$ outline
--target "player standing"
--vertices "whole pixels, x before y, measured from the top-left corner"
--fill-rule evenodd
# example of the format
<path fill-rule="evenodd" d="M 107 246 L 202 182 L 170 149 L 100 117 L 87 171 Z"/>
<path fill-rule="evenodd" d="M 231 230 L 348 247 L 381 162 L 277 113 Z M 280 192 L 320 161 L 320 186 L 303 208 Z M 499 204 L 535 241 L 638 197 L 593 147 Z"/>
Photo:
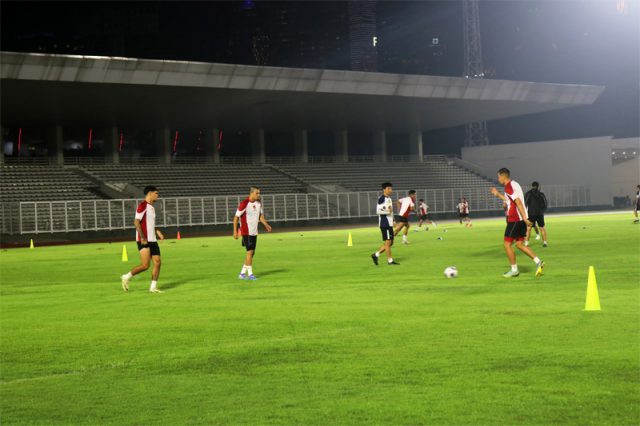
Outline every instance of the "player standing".
<path fill-rule="evenodd" d="M 428 210 L 429 206 L 424 202 L 424 199 L 420 199 L 418 207 L 419 211 L 419 222 L 418 227 L 419 228 L 414 231 L 418 232 L 424 222 L 431 224 L 435 227 L 437 227 L 436 223 L 435 222 L 428 219 Z M 426 226 L 426 230 L 428 231 L 428 227 Z"/>
<path fill-rule="evenodd" d="M 258 228 L 258 222 L 262 223 L 268 233 L 273 229 L 265 219 L 261 200 L 260 188 L 256 187 L 251 187 L 249 196 L 240 203 L 233 220 L 233 236 L 235 240 L 242 236 L 242 244 L 246 249 L 246 255 L 244 264 L 238 277 L 240 279 L 256 280 L 257 279 L 253 273 L 252 266 L 253 257 L 257 246 Z M 240 222 L 240 229 L 238 229 L 238 222 Z"/>
<path fill-rule="evenodd" d="M 543 247 L 548 247 L 547 239 L 547 235 L 545 227 L 544 213 L 548 205 L 547 199 L 544 193 L 540 191 L 538 182 L 534 181 L 531 185 L 532 188 L 525 194 L 525 203 L 529 216 L 529 220 L 533 223 L 533 227 L 538 226 L 543 238 Z M 525 246 L 528 246 L 532 227 L 528 225 L 525 242 Z M 538 235 L 535 239 L 539 239 Z"/>
<path fill-rule="evenodd" d="M 458 211 L 460 224 L 465 223 L 465 227 L 472 227 L 471 220 L 469 214 L 469 206 L 468 202 L 465 197 L 461 197 L 459 203 L 456 207 Z"/>
<path fill-rule="evenodd" d="M 404 230 L 402 238 L 402 244 L 409 244 L 407 237 L 408 232 L 410 227 L 409 220 L 409 216 L 410 212 L 415 210 L 416 190 L 410 190 L 407 197 L 402 198 L 397 201 L 399 211 L 398 220 L 399 225 L 395 228 L 394 235 L 397 236 L 401 230 L 405 229 Z"/>
<path fill-rule="evenodd" d="M 157 287 L 161 264 L 160 248 L 157 242 L 156 235 L 161 240 L 165 239 L 163 235 L 160 231 L 155 229 L 155 222 L 156 214 L 153 205 L 159 197 L 158 191 L 155 186 L 148 186 L 144 188 L 145 199 L 138 205 L 135 216 L 134 225 L 136 229 L 136 240 L 140 256 L 140 264 L 127 273 L 121 276 L 121 284 L 124 291 L 128 293 L 129 287 L 129 283 L 132 277 L 149 269 L 151 259 L 153 262 L 152 279 L 149 291 L 153 293 L 163 293 Z"/>
<path fill-rule="evenodd" d="M 544 264 L 529 247 L 525 247 L 524 242 L 527 226 L 532 226 L 528 218 L 521 186 L 515 181 L 510 179 L 510 171 L 505 168 L 501 168 L 498 172 L 498 180 L 500 184 L 504 185 L 504 195 L 499 193 L 495 187 L 491 189 L 492 194 L 500 198 L 506 203 L 507 211 L 507 224 L 504 236 L 504 247 L 509 261 L 511 265 L 511 270 L 503 274 L 504 278 L 519 277 L 519 272 L 516 261 L 516 256 L 511 243 L 515 242 L 517 248 L 531 258 L 536 263 L 536 277 L 542 275 Z"/>
<path fill-rule="evenodd" d="M 378 260 L 381 253 L 386 252 L 387 260 L 388 265 L 399 265 L 399 263 L 395 262 L 392 256 L 391 248 L 394 241 L 393 216 L 393 200 L 390 198 L 393 191 L 391 183 L 386 182 L 382 184 L 383 194 L 377 201 L 376 213 L 379 219 L 379 225 L 382 235 L 383 244 L 371 257 L 375 265 L 378 265 Z"/>
<path fill-rule="evenodd" d="M 638 216 L 638 211 L 640 211 L 640 185 L 637 185 L 636 198 L 635 203 L 634 214 L 635 218 L 634 223 L 639 223 L 640 221 L 640 220 Z"/>

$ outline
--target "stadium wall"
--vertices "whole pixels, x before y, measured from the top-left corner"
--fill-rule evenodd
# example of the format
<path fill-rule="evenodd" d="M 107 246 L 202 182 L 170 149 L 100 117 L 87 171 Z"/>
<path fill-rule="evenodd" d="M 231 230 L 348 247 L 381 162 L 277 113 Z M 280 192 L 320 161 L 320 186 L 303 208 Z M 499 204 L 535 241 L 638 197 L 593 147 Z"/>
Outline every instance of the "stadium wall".
<path fill-rule="evenodd" d="M 591 192 L 591 201 L 592 205 L 611 206 L 613 202 L 612 181 L 611 136 L 602 137 L 495 145 L 462 148 L 462 159 L 476 164 L 486 176 L 494 176 L 499 168 L 506 167 L 510 169 L 515 180 L 527 186 L 533 181 L 539 181 L 544 190 L 544 185 L 572 184 L 587 186 Z"/>

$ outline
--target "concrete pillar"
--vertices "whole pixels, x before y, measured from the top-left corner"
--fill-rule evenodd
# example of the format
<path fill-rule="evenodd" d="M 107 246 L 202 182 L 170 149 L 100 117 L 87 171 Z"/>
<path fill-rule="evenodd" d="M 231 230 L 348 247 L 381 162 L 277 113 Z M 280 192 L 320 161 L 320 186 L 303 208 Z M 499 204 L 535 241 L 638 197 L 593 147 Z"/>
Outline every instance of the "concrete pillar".
<path fill-rule="evenodd" d="M 205 149 L 206 161 L 210 163 L 219 164 L 220 162 L 220 152 L 218 148 L 220 141 L 220 130 L 217 128 L 212 128 L 211 131 L 211 135 L 205 135 Z"/>
<path fill-rule="evenodd" d="M 63 145 L 64 141 L 63 136 L 63 127 L 60 125 L 56 125 L 49 128 L 47 138 L 48 149 L 48 153 L 50 160 L 51 164 L 61 165 L 60 166 L 64 165 L 64 158 Z"/>
<path fill-rule="evenodd" d="M 266 161 L 265 136 L 264 129 L 257 129 L 251 131 L 251 136 L 252 152 L 253 162 L 259 164 L 264 164 Z"/>
<path fill-rule="evenodd" d="M 410 151 L 411 155 L 415 160 L 419 162 L 423 162 L 423 150 L 422 131 L 411 131 L 409 140 L 410 146 Z"/>
<path fill-rule="evenodd" d="M 295 131 L 294 136 L 294 147 L 296 162 L 301 163 L 308 163 L 308 133 L 306 129 L 304 129 Z"/>
<path fill-rule="evenodd" d="M 386 130 L 379 130 L 373 132 L 373 138 L 374 154 L 379 161 L 387 162 L 387 153 L 386 134 Z"/>
<path fill-rule="evenodd" d="M 114 164 L 119 164 L 119 145 L 120 135 L 117 127 L 113 126 L 106 129 L 104 133 L 104 144 L 105 156 L 110 163 Z"/>
<path fill-rule="evenodd" d="M 340 130 L 335 132 L 334 136 L 335 146 L 335 151 L 336 161 L 344 163 L 348 162 L 349 158 L 348 149 L 348 130 Z"/>
<path fill-rule="evenodd" d="M 168 127 L 161 127 L 156 132 L 156 140 L 157 152 L 159 152 L 160 162 L 166 164 L 171 164 L 172 154 L 172 140 L 171 129 Z"/>

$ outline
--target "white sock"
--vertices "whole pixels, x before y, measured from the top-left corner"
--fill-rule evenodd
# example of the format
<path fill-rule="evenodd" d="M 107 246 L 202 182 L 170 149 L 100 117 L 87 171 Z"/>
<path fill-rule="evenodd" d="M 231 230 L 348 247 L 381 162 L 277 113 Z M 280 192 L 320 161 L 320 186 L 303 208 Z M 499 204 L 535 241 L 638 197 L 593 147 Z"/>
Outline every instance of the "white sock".
<path fill-rule="evenodd" d="M 131 279 L 133 275 L 132 276 L 131 272 L 127 272 L 129 273 L 126 273 L 123 277 L 128 280 L 129 279 Z"/>
<path fill-rule="evenodd" d="M 529 241 L 525 241 L 524 243 L 525 247 L 529 245 Z"/>
<path fill-rule="evenodd" d="M 545 244 L 547 244 L 547 241 L 545 240 L 542 242 Z"/>
<path fill-rule="evenodd" d="M 393 262 L 393 258 L 388 258 L 388 263 L 392 263 Z"/>
<path fill-rule="evenodd" d="M 406 241 L 407 240 L 407 236 L 405 235 L 402 236 L 403 241 Z"/>
<path fill-rule="evenodd" d="M 157 287 L 157 281 L 153 280 L 151 282 L 150 290 L 156 289 Z"/>
<path fill-rule="evenodd" d="M 241 274 L 245 274 L 247 270 L 248 267 L 245 265 L 243 265 L 241 272 Z"/>
<path fill-rule="evenodd" d="M 512 266 L 511 264 L 511 268 L 512 272 L 518 272 L 518 269 L 517 264 L 513 264 Z"/>
<path fill-rule="evenodd" d="M 533 260 L 536 264 L 540 262 L 540 259 L 538 257 L 534 257 Z"/>
<path fill-rule="evenodd" d="M 252 266 L 246 266 L 248 275 L 253 275 Z"/>
<path fill-rule="evenodd" d="M 375 257 L 378 258 L 379 258 L 380 254 L 379 252 L 375 252 Z"/>

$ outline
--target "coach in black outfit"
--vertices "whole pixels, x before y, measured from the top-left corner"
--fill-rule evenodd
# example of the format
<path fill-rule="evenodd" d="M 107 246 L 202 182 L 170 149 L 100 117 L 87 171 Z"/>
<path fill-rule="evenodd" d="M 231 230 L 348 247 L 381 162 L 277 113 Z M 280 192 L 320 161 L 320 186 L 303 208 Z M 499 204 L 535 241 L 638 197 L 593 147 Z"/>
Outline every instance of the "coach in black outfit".
<path fill-rule="evenodd" d="M 539 188 L 539 183 L 535 181 L 531 183 L 531 188 L 525 195 L 525 203 L 527 208 L 529 219 L 532 223 L 532 226 L 527 227 L 526 241 L 528 242 L 530 237 L 531 228 L 537 224 L 543 238 L 543 247 L 547 247 L 547 235 L 545 227 L 544 213 L 548 205 L 546 196 Z"/>

